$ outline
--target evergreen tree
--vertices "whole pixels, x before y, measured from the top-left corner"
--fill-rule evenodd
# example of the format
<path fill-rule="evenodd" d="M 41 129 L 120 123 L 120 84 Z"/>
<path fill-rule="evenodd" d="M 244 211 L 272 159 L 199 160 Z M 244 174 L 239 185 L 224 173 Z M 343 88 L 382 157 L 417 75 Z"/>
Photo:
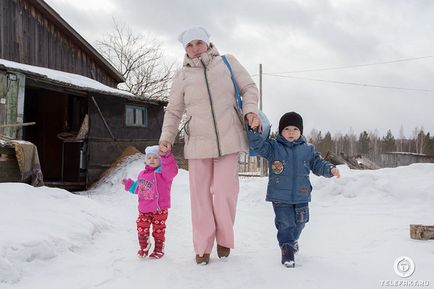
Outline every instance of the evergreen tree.
<path fill-rule="evenodd" d="M 348 134 L 344 134 L 346 135 L 343 138 L 343 143 L 342 148 L 343 146 L 343 152 L 344 154 L 349 156 L 353 154 L 353 152 L 351 148 L 351 138 Z"/>
<path fill-rule="evenodd" d="M 395 139 L 390 129 L 387 132 L 386 136 L 382 138 L 382 144 L 383 152 L 388 153 L 386 152 L 391 152 L 395 151 Z"/>
<path fill-rule="evenodd" d="M 426 141 L 428 144 L 426 148 L 426 154 L 429 155 L 434 156 L 434 137 L 431 137 L 429 132 L 428 134 L 427 132 L 426 139 L 427 139 Z"/>
<path fill-rule="evenodd" d="M 369 147 L 370 139 L 369 134 L 365 131 L 364 131 L 360 134 L 359 139 L 359 152 L 362 154 L 367 155 L 369 152 Z"/>
<path fill-rule="evenodd" d="M 425 143 L 426 137 L 425 139 L 425 134 L 423 128 L 421 128 L 421 129 L 417 135 L 417 145 L 418 143 L 417 153 L 422 154 L 424 153 L 426 144 Z"/>
<path fill-rule="evenodd" d="M 324 157 L 327 153 L 332 152 L 332 150 L 333 144 L 331 134 L 328 130 L 327 132 L 322 140 L 321 145 L 321 153 Z"/>

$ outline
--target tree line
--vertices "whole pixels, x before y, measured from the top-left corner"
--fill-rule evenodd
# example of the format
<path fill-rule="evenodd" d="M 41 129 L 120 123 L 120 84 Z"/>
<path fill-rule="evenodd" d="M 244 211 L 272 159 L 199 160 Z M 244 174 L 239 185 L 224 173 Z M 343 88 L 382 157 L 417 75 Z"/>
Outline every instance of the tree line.
<path fill-rule="evenodd" d="M 333 135 L 328 131 L 324 134 L 320 130 L 313 129 L 307 137 L 309 142 L 315 145 L 316 149 L 324 156 L 329 152 L 338 155 L 344 154 L 348 156 L 353 156 L 362 155 L 367 157 L 374 162 L 380 160 L 381 154 L 392 152 L 403 152 L 421 154 L 434 156 L 434 138 L 429 132 L 425 132 L 423 128 L 414 128 L 411 138 L 405 138 L 402 127 L 398 137 L 395 137 L 389 128 L 385 136 L 380 136 L 377 131 L 371 132 L 363 131 L 359 135 L 351 131 L 345 134 L 339 133 Z"/>

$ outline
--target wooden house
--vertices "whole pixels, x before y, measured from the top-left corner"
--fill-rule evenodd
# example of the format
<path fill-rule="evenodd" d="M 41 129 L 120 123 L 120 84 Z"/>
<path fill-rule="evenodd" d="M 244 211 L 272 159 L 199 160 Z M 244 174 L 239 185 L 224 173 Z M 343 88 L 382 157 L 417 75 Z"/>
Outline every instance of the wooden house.
<path fill-rule="evenodd" d="M 415 163 L 434 163 L 434 156 L 422 154 L 406 152 L 389 152 L 381 154 L 381 163 L 382 167 L 391 167 L 406 166 Z"/>
<path fill-rule="evenodd" d="M 84 189 L 97 180 L 101 173 L 111 165 L 125 147 L 132 145 L 143 151 L 146 145 L 157 143 L 160 134 L 166 102 L 141 98 L 115 88 L 118 84 L 124 81 L 124 77 L 82 37 L 49 6 L 43 0 L 0 0 L 0 125 L 10 127 L 0 129 L 0 134 L 13 138 L 30 141 L 38 148 L 40 162 L 45 184 L 79 190 Z M 12 126 L 31 123 L 35 125 Z"/>

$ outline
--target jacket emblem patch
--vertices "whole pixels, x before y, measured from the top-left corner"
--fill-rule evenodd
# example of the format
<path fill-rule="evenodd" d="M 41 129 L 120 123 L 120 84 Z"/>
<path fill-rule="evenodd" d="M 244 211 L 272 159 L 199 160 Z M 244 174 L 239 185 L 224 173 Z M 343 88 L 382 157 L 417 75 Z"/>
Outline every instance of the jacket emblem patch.
<path fill-rule="evenodd" d="M 139 180 L 138 190 L 138 194 L 142 196 L 144 200 L 153 200 L 154 198 L 153 192 L 152 188 L 153 186 L 152 182 L 154 181 L 151 182 L 147 180 Z"/>
<path fill-rule="evenodd" d="M 274 174 L 281 174 L 283 172 L 284 168 L 284 166 L 282 162 L 277 160 L 272 163 L 272 170 Z"/>

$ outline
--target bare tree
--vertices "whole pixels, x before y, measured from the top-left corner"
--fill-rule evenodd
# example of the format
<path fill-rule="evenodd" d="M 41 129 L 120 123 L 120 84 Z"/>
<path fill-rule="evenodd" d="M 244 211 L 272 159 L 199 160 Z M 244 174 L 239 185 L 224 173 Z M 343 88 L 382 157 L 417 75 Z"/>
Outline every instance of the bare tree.
<path fill-rule="evenodd" d="M 370 159 L 376 162 L 379 162 L 380 158 L 381 151 L 381 147 L 380 143 L 381 143 L 379 136 L 379 133 L 377 129 L 374 130 L 369 132 L 370 138 L 370 147 L 372 148 L 369 155 Z"/>
<path fill-rule="evenodd" d="M 357 137 L 352 127 L 350 127 L 350 130 L 348 135 L 349 147 L 349 153 L 347 153 L 351 156 L 354 156 L 357 152 L 356 145 L 357 147 Z"/>
<path fill-rule="evenodd" d="M 339 132 L 335 134 L 334 141 L 334 150 L 333 152 L 338 155 L 339 154 L 345 151 L 343 146 L 344 144 L 343 140 L 343 136 L 341 132 Z"/>
<path fill-rule="evenodd" d="M 119 85 L 118 88 L 132 93 L 132 94 L 146 98 L 162 100 L 167 100 L 169 84 L 173 75 L 173 64 L 166 65 L 163 59 L 163 54 L 159 43 L 154 39 L 150 39 L 138 34 L 134 34 L 128 26 L 118 24 L 114 19 L 114 30 L 102 40 L 97 42 L 96 46 L 100 53 L 111 62 L 114 67 L 125 77 L 126 82 Z"/>
<path fill-rule="evenodd" d="M 413 131 L 413 139 L 415 147 L 415 151 L 414 151 L 415 153 L 419 153 L 419 138 L 418 136 L 420 131 L 419 127 L 416 127 Z"/>
<path fill-rule="evenodd" d="M 419 145 L 418 152 L 419 154 L 423 154 L 424 153 L 425 141 L 425 136 L 424 129 L 422 126 L 418 134 L 417 135 L 417 141 Z"/>
<path fill-rule="evenodd" d="M 403 152 L 403 143 L 405 138 L 403 125 L 401 123 L 401 126 L 399 132 L 399 136 L 400 140 L 399 143 L 399 147 L 398 151 Z"/>
<path fill-rule="evenodd" d="M 308 138 L 309 142 L 315 145 L 316 146 L 322 140 L 321 131 L 320 131 L 316 129 L 312 129 L 310 133 L 309 134 Z"/>

